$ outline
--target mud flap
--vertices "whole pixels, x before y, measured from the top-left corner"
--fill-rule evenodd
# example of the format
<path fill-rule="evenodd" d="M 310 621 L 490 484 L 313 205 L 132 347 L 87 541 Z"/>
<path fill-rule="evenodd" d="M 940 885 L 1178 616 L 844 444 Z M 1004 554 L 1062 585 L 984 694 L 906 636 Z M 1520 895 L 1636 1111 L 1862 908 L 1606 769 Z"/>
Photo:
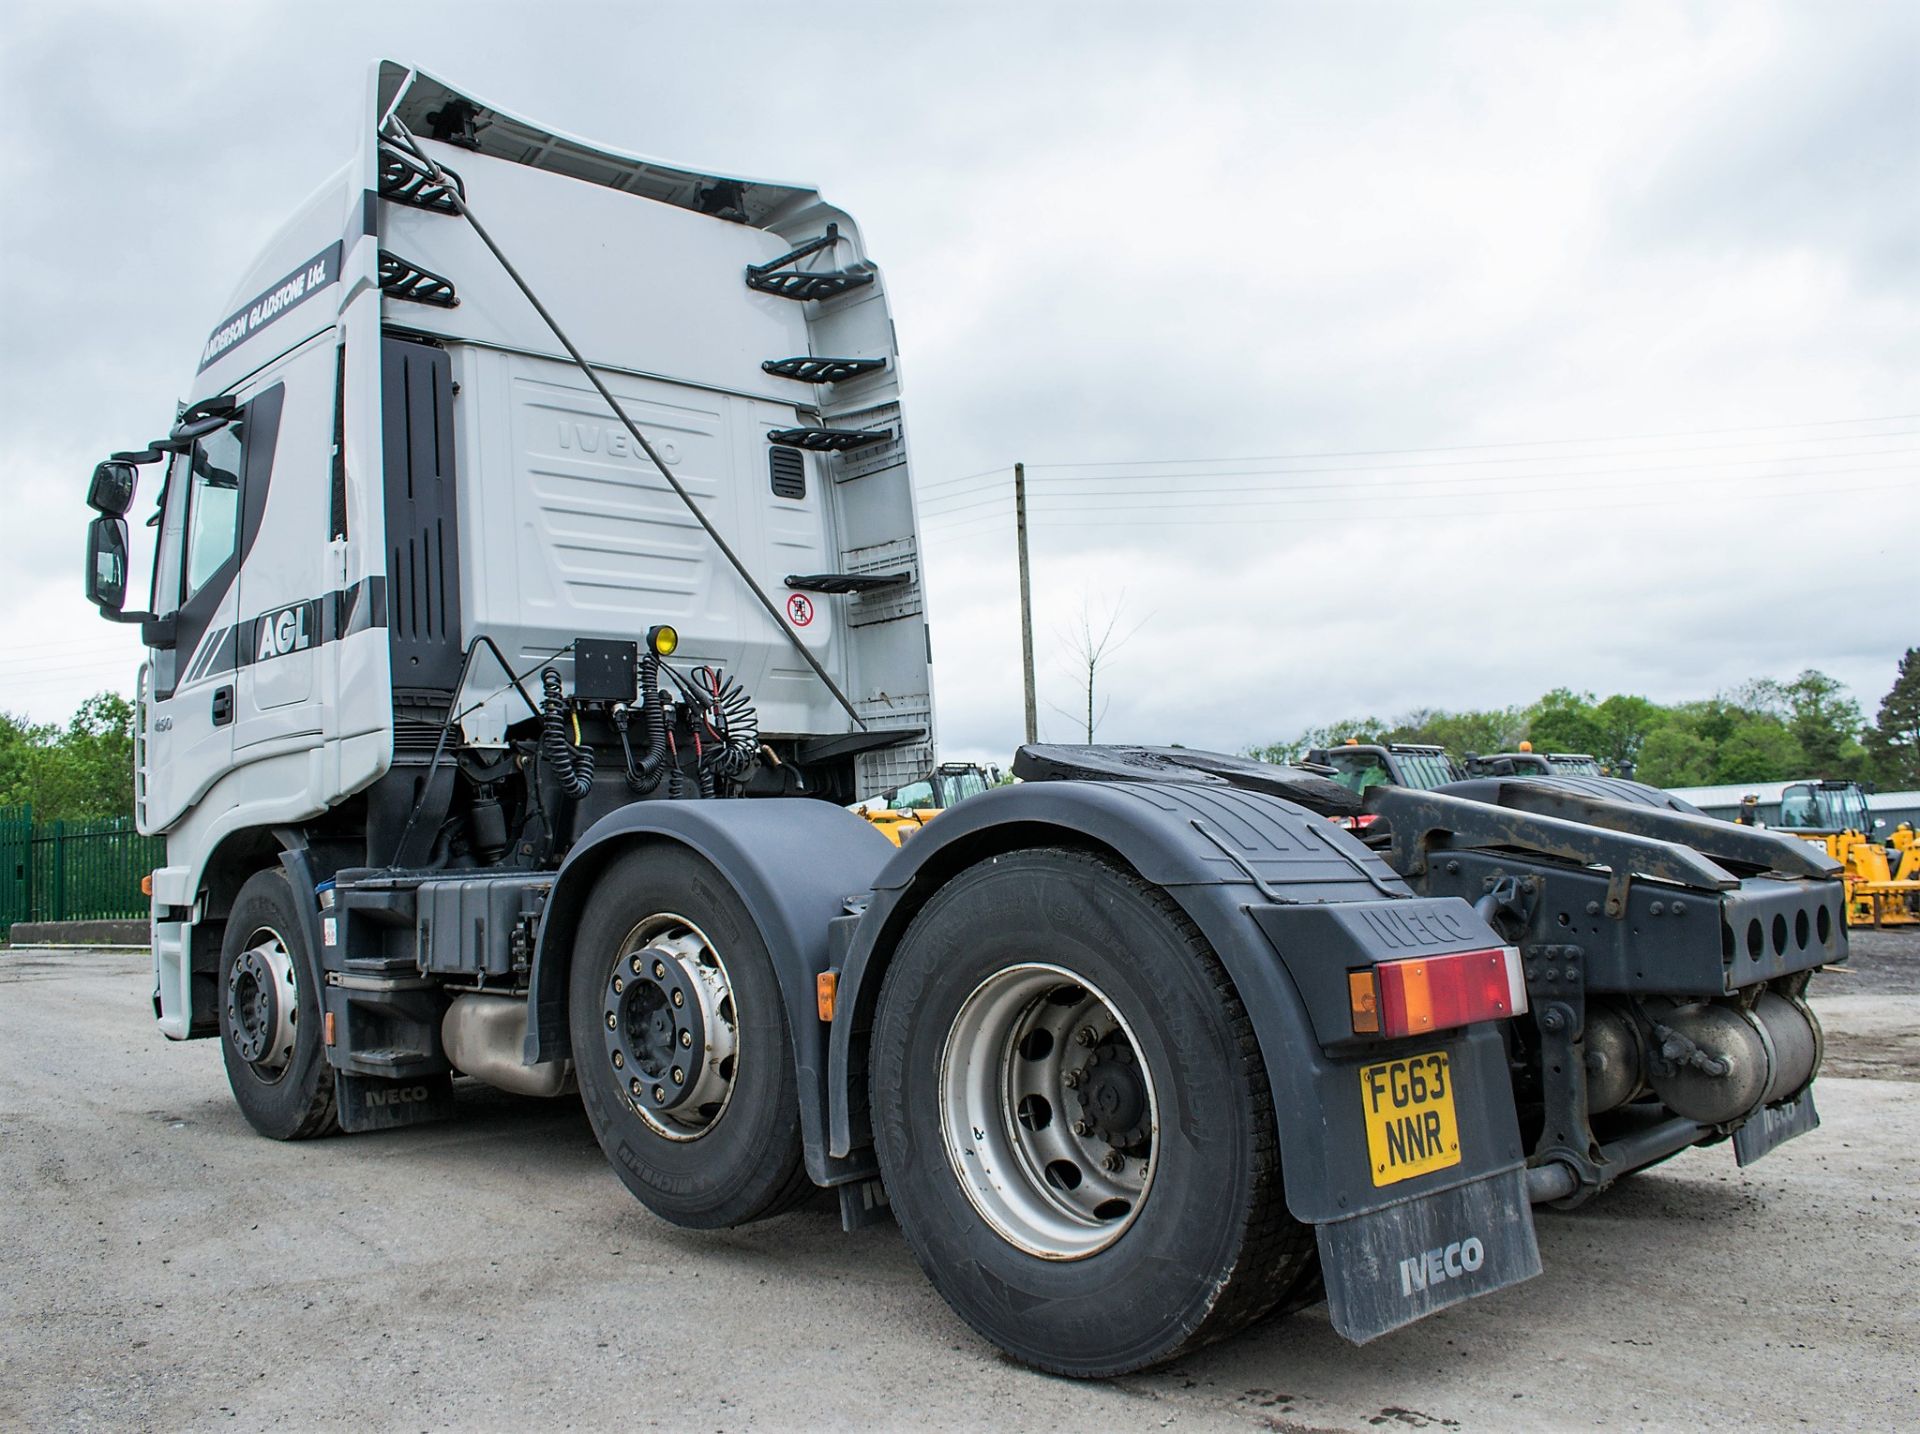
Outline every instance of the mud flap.
<path fill-rule="evenodd" d="M 1820 1123 L 1810 1086 L 1785 1105 L 1764 1108 L 1751 1117 L 1732 1137 L 1737 1163 L 1742 1167 L 1750 1165 L 1786 1141 L 1817 1128 Z"/>
<path fill-rule="evenodd" d="M 1344 1337 L 1358 1345 L 1453 1304 L 1528 1280 L 1542 1272 L 1523 1169 L 1513 1169 L 1316 1228 L 1332 1325 Z"/>
<path fill-rule="evenodd" d="M 335 1071 L 337 1117 L 343 1132 L 356 1133 L 382 1130 L 451 1118 L 454 1112 L 451 1075 L 444 1072 L 396 1080 Z"/>

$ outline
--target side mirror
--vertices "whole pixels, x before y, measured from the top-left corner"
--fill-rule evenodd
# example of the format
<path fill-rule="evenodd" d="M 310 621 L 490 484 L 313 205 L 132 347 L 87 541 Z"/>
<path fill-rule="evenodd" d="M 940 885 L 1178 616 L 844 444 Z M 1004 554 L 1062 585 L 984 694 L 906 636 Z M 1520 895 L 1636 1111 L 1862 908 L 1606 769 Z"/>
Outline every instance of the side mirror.
<path fill-rule="evenodd" d="M 98 464 L 93 473 L 87 497 L 88 504 L 97 512 L 109 518 L 120 518 L 126 513 L 133 501 L 137 479 L 137 469 L 131 462 L 108 460 Z"/>
<path fill-rule="evenodd" d="M 102 514 L 89 525 L 85 581 L 86 596 L 106 616 L 118 618 L 125 603 L 128 568 L 128 548 L 127 527 L 123 518 Z"/>

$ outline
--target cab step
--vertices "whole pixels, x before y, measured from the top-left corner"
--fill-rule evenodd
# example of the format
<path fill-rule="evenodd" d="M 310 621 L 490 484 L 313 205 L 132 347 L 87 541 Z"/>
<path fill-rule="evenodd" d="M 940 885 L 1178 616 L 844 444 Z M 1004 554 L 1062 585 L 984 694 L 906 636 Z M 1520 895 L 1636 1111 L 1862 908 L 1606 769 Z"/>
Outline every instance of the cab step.
<path fill-rule="evenodd" d="M 823 427 L 797 427 L 770 431 L 767 436 L 770 443 L 779 447 L 796 448 L 820 452 L 842 452 L 871 446 L 888 441 L 894 436 L 891 430 L 860 430 Z"/>
<path fill-rule="evenodd" d="M 764 361 L 761 366 L 766 373 L 814 384 L 835 383 L 886 368 L 887 360 L 883 358 L 859 358 L 799 356 L 782 359 Z"/>
<path fill-rule="evenodd" d="M 750 288 L 779 297 L 799 301 L 829 298 L 875 281 L 874 271 L 799 271 L 786 268 L 802 259 L 837 245 L 840 241 L 836 224 L 829 224 L 824 234 L 797 247 L 784 256 L 764 264 L 748 266 L 745 272 L 746 282 Z"/>
<path fill-rule="evenodd" d="M 787 575 L 784 586 L 792 590 L 834 595 L 857 594 L 877 591 L 905 584 L 910 581 L 911 575 L 905 572 L 890 573 L 854 574 L 833 573 L 806 575 Z"/>

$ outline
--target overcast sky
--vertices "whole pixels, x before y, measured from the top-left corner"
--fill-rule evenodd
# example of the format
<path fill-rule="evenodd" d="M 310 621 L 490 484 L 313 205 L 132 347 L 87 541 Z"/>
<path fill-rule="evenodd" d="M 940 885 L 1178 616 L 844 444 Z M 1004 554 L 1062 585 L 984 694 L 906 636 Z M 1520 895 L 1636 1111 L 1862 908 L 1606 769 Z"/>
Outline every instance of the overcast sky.
<path fill-rule="evenodd" d="M 942 755 L 1004 760 L 1021 736 L 1010 464 L 1029 463 L 1043 736 L 1072 740 L 1079 696 L 1064 633 L 1085 609 L 1133 634 L 1100 680 L 1111 701 L 1099 737 L 1241 749 L 1341 716 L 1524 702 L 1559 684 L 1672 701 L 1817 666 L 1846 681 L 1871 717 L 1902 649 L 1920 642 L 1920 5 L 1639 5 L 727 4 L 36 5 L 15 0 L 0 19 L 0 468 L 8 552 L 0 562 L 0 709 L 55 720 L 100 687 L 131 691 L 136 641 L 94 618 L 80 596 L 84 480 L 97 458 L 160 433 L 238 276 L 273 229 L 348 153 L 369 59 L 413 62 L 552 127 L 691 166 L 813 183 L 856 218 L 888 281 L 901 346 L 913 464 L 924 495 Z"/>

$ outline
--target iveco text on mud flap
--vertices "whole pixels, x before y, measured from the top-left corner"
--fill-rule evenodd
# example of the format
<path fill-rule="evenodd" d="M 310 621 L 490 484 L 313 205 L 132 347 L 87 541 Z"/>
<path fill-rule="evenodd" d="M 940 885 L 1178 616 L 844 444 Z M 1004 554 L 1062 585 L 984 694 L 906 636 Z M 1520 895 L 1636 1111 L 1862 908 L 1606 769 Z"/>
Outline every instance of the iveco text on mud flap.
<path fill-rule="evenodd" d="M 217 1037 L 236 1103 L 259 1132 L 286 1141 L 457 1117 L 460 1077 L 537 1098 L 580 1098 L 616 1178 L 661 1218 L 700 1229 L 759 1221 L 831 1187 L 849 1227 L 889 1214 L 955 1312 L 1014 1358 L 1072 1376 L 1110 1376 L 1159 1363 L 1325 1290 L 1335 1328 L 1356 1341 L 1539 1272 L 1530 1203 L 1575 1204 L 1684 1147 L 1733 1139 L 1743 1161 L 1810 1127 L 1820 1036 L 1803 996 L 1809 971 L 1846 955 L 1837 884 L 1810 847 L 1643 806 L 1643 788 L 1514 784 L 1360 797 L 1321 774 L 1186 750 L 1025 747 L 1013 786 L 966 798 L 898 849 L 848 806 L 934 772 L 930 646 L 894 337 L 882 278 L 855 223 L 809 188 L 695 171 L 574 140 L 398 64 L 373 69 L 354 155 L 275 238 L 216 314 L 167 436 L 98 465 L 86 589 L 106 618 L 143 624 L 135 787 L 141 829 L 167 838 L 152 884 L 156 1018 L 169 1038 Z M 153 580 L 144 611 L 129 611 L 129 510 L 153 504 Z"/>

